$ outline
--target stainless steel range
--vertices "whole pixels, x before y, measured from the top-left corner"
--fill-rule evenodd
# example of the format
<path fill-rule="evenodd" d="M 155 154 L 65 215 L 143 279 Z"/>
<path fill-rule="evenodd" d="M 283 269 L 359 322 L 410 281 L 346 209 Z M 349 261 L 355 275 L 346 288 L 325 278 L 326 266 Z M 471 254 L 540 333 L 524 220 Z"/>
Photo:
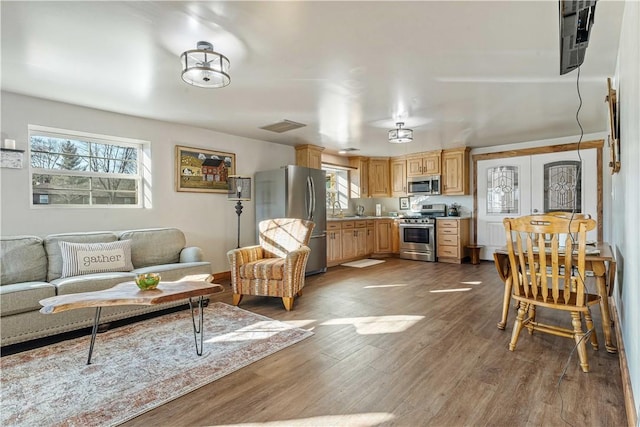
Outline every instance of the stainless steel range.
<path fill-rule="evenodd" d="M 399 224 L 400 242 L 400 258 L 425 261 L 436 261 L 436 217 L 446 216 L 446 204 L 422 204 L 420 210 L 404 217 L 403 221 Z"/>

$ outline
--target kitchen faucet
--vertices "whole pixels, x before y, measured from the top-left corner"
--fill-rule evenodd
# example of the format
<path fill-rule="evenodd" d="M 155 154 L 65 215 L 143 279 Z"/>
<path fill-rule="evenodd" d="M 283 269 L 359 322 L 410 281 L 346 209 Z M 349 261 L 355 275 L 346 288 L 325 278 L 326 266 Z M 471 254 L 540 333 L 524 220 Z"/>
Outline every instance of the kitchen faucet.
<path fill-rule="evenodd" d="M 343 212 L 340 204 L 338 201 L 334 201 L 332 207 L 332 216 L 335 216 L 335 210 L 336 204 L 338 205 L 339 213 L 339 214 L 341 217 Z"/>

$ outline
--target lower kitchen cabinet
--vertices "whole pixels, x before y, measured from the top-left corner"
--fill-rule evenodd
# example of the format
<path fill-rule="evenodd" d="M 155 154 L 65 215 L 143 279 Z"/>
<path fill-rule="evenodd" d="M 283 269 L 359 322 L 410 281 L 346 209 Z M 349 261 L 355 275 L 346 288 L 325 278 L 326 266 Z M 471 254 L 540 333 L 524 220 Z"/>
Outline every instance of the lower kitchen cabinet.
<path fill-rule="evenodd" d="M 389 255 L 399 252 L 399 239 L 398 222 L 393 219 L 385 218 L 380 219 L 344 220 L 333 220 L 327 222 L 327 265 L 331 267 L 346 262 L 364 258 L 373 254 L 382 255 Z"/>
<path fill-rule="evenodd" d="M 374 251 L 375 254 L 389 254 L 393 253 L 393 238 L 394 220 L 390 219 L 382 219 L 378 220 L 375 220 L 375 228 Z"/>
<path fill-rule="evenodd" d="M 339 264 L 342 258 L 342 242 L 340 226 L 340 222 L 327 222 L 327 265 L 330 266 Z"/>
<path fill-rule="evenodd" d="M 344 221 L 329 221 L 327 224 L 327 266 L 334 266 L 344 262 L 366 257 L 374 251 L 369 251 L 368 245 L 367 220 Z"/>
<path fill-rule="evenodd" d="M 441 219 L 438 218 L 436 223 L 437 241 L 436 249 L 438 262 L 461 263 L 465 258 L 469 257 L 469 251 L 467 247 L 469 243 L 470 225 L 470 218 L 458 218 L 448 217 Z"/>
<path fill-rule="evenodd" d="M 342 260 L 345 260 L 355 258 L 356 254 L 356 240 L 354 237 L 355 230 L 352 228 L 347 229 L 343 229 L 341 232 L 342 248 Z"/>
<path fill-rule="evenodd" d="M 375 243 L 374 245 L 375 239 L 375 222 L 372 220 L 366 220 L 366 254 L 368 255 L 374 253 Z"/>
<path fill-rule="evenodd" d="M 341 231 L 342 250 L 342 254 L 341 261 L 342 261 L 354 258 L 356 253 L 355 244 L 354 233 L 355 221 L 340 221 Z"/>
<path fill-rule="evenodd" d="M 365 257 L 367 255 L 366 248 L 366 220 L 357 220 L 355 221 L 342 221 L 341 224 L 342 232 L 341 230 L 342 240 L 342 261 Z"/>
<path fill-rule="evenodd" d="M 366 225 L 367 221 L 356 221 L 354 230 L 355 250 L 355 256 L 358 258 L 364 258 L 371 252 L 367 252 L 367 229 Z"/>
<path fill-rule="evenodd" d="M 399 248 L 400 244 L 399 227 L 401 220 L 393 220 L 392 225 L 392 253 L 397 254 L 399 254 L 400 250 Z"/>

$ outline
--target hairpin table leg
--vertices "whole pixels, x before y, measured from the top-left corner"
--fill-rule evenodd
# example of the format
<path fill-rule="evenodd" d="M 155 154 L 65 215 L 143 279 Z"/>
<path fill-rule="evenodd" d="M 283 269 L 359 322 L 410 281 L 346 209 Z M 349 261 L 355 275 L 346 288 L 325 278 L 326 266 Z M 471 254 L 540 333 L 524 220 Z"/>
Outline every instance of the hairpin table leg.
<path fill-rule="evenodd" d="M 197 355 L 201 357 L 203 350 L 203 298 L 201 295 L 198 299 L 198 305 L 199 317 L 198 326 L 196 326 L 194 310 L 194 305 L 191 297 L 189 300 L 189 305 L 191 310 L 192 320 L 196 350 Z M 198 336 L 199 334 L 200 342 L 198 346 Z"/>
<path fill-rule="evenodd" d="M 87 362 L 87 366 L 91 364 L 91 359 L 94 347 L 94 345 L 98 328 L 101 311 L 101 307 L 97 307 L 94 319 L 94 322 L 92 330 L 92 335 L 90 345 L 89 353 Z"/>

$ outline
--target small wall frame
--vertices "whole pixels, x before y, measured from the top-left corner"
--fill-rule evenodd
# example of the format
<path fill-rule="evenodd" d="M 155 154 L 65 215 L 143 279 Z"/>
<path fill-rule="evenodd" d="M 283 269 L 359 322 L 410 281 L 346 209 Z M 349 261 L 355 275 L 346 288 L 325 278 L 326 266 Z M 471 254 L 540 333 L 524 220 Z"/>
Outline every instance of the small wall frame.
<path fill-rule="evenodd" d="M 410 198 L 408 197 L 400 197 L 399 200 L 399 209 L 402 210 L 406 210 L 410 209 Z"/>

